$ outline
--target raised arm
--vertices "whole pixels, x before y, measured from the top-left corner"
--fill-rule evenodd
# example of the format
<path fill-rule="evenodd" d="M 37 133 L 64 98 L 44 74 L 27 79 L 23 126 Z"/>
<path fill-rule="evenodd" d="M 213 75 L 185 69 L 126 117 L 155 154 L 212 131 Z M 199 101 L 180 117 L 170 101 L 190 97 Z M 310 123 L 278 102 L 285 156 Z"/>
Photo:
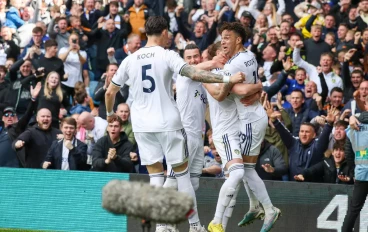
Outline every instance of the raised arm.
<path fill-rule="evenodd" d="M 186 76 L 195 81 L 206 83 L 229 83 L 229 82 L 234 84 L 237 83 L 241 83 L 244 81 L 245 77 L 243 73 L 238 73 L 230 77 L 228 76 L 224 76 L 217 74 L 212 73 L 204 70 L 199 69 L 194 66 L 189 65 L 185 65 L 181 70 L 179 74 L 183 76 Z"/>
<path fill-rule="evenodd" d="M 204 87 L 205 87 L 212 97 L 218 101 L 222 101 L 225 99 L 229 92 L 232 86 L 233 85 L 229 83 L 223 84 L 217 84 L 219 85 L 204 83 Z"/>

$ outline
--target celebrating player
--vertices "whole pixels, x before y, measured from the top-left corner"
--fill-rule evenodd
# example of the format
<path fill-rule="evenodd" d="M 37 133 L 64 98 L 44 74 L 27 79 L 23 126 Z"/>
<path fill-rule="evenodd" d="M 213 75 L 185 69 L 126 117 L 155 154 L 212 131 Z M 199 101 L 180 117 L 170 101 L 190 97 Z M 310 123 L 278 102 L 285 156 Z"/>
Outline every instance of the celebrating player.
<path fill-rule="evenodd" d="M 268 123 L 267 115 L 262 105 L 257 101 L 250 105 L 245 106 L 239 100 L 250 93 L 247 84 L 255 84 L 258 82 L 257 71 L 257 62 L 253 53 L 246 51 L 243 45 L 246 38 L 246 32 L 240 23 L 225 23 L 220 30 L 222 37 L 221 43 L 223 51 L 230 59 L 224 67 L 225 74 L 229 76 L 232 74 L 240 71 L 245 73 L 246 79 L 243 84 L 236 84 L 231 88 L 231 84 L 222 86 L 222 89 L 230 89 L 234 94 L 234 98 L 240 123 L 240 151 L 233 148 L 235 146 L 230 141 L 235 139 L 228 140 L 229 135 L 225 136 L 224 149 L 228 160 L 226 167 L 229 172 L 229 177 L 225 182 L 220 191 L 219 198 L 214 219 L 209 225 L 209 230 L 213 232 L 219 232 L 224 231 L 221 221 L 226 208 L 232 199 L 238 185 L 242 179 L 250 201 L 250 210 L 245 214 L 244 219 L 237 225 L 242 226 L 247 225 L 257 218 L 261 219 L 265 216 L 265 221 L 261 231 L 269 231 L 280 215 L 280 210 L 273 206 L 263 182 L 255 171 L 255 167 Z M 244 159 L 240 159 L 238 153 L 242 155 Z M 259 202 L 261 202 L 264 210 L 260 207 Z M 224 98 L 220 94 L 219 98 Z"/>
<path fill-rule="evenodd" d="M 106 100 L 107 116 L 110 117 L 114 114 L 112 109 L 115 98 L 115 94 L 119 91 L 120 87 L 129 80 L 130 86 L 132 90 L 133 101 L 131 109 L 133 131 L 134 131 L 140 153 L 141 165 L 146 165 L 150 176 L 150 181 L 151 185 L 162 186 L 164 181 L 164 175 L 162 163 L 163 156 L 166 155 L 166 162 L 172 166 L 178 183 L 178 191 L 187 193 L 193 197 L 195 205 L 193 215 L 189 218 L 190 228 L 190 232 L 205 231 L 200 222 L 196 208 L 195 192 L 190 181 L 190 176 L 188 172 L 188 149 L 186 139 L 186 135 L 180 119 L 180 115 L 175 103 L 171 89 L 173 72 L 181 75 L 186 76 L 196 81 L 205 82 L 223 82 L 240 83 L 244 81 L 244 74 L 238 73 L 230 77 L 218 75 L 205 71 L 196 69 L 195 67 L 186 64 L 184 60 L 176 53 L 162 48 L 167 44 L 168 36 L 168 26 L 167 21 L 162 17 L 158 16 L 148 17 L 145 25 L 145 29 L 148 39 L 146 46 L 140 49 L 133 54 L 124 59 L 113 79 L 106 93 Z M 158 231 L 167 231 L 163 228 Z"/>

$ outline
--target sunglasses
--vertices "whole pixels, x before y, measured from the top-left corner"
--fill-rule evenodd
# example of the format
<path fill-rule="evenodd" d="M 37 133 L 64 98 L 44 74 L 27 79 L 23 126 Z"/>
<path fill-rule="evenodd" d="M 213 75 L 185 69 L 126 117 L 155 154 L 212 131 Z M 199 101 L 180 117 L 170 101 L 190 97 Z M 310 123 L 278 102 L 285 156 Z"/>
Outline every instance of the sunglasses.
<path fill-rule="evenodd" d="M 13 113 L 6 113 L 2 116 L 9 117 L 14 117 L 17 115 Z"/>

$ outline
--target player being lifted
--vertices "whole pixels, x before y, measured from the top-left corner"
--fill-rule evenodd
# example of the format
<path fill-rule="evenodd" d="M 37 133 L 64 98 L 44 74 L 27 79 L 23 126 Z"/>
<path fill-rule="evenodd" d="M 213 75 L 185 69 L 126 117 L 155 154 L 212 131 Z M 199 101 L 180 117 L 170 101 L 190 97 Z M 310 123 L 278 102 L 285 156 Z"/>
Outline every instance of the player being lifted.
<path fill-rule="evenodd" d="M 231 59 L 224 65 L 224 73 L 229 76 L 240 71 L 244 73 L 246 77 L 245 83 L 233 85 L 229 84 L 221 85 L 221 93 L 218 93 L 217 98 L 222 99 L 230 89 L 233 94 L 238 116 L 240 123 L 240 135 L 238 139 L 231 135 L 230 131 L 224 134 L 223 148 L 215 148 L 224 150 L 226 156 L 221 159 L 227 159 L 226 168 L 230 175 L 221 188 L 214 218 L 207 229 L 212 232 L 220 232 L 224 231 L 222 224 L 223 215 L 226 209 L 232 200 L 238 185 L 242 179 L 250 201 L 250 209 L 245 215 L 243 219 L 238 225 L 241 226 L 247 225 L 256 219 L 265 219 L 261 232 L 269 231 L 281 213 L 279 209 L 273 206 L 267 192 L 264 183 L 255 171 L 255 167 L 268 123 L 267 115 L 262 105 L 257 101 L 245 107 L 240 100 L 246 95 L 250 94 L 247 84 L 255 84 L 259 81 L 257 74 L 257 62 L 253 53 L 246 51 L 243 45 L 246 38 L 246 33 L 243 27 L 240 23 L 226 23 L 220 28 L 222 51 Z M 240 153 L 236 146 L 236 142 L 240 140 Z M 263 208 L 258 204 L 262 204 Z M 243 155 L 240 158 L 239 154 Z"/>
<path fill-rule="evenodd" d="M 141 164 L 146 165 L 150 176 L 150 185 L 162 186 L 164 181 L 164 172 L 162 163 L 164 154 L 166 157 L 166 162 L 172 166 L 178 183 L 178 190 L 189 194 L 194 200 L 195 206 L 193 215 L 189 218 L 190 228 L 190 232 L 206 231 L 201 225 L 196 208 L 196 201 L 194 189 L 190 181 L 190 176 L 188 172 L 188 150 L 185 133 L 172 91 L 172 77 L 174 72 L 200 82 L 207 82 L 211 83 L 222 82 L 240 83 L 244 81 L 244 74 L 238 73 L 230 77 L 218 75 L 205 71 L 196 69 L 195 67 L 186 64 L 184 60 L 176 53 L 162 48 L 167 44 L 168 38 L 168 25 L 166 20 L 160 16 L 154 16 L 148 18 L 145 24 L 145 29 L 148 39 L 146 46 L 140 49 L 133 54 L 124 59 L 113 79 L 106 93 L 106 106 L 108 119 L 115 113 L 112 111 L 116 93 L 119 91 L 121 86 L 129 80 L 130 86 L 132 90 L 133 101 L 131 109 L 132 125 L 140 152 Z M 165 227 L 160 231 L 166 231 Z"/>

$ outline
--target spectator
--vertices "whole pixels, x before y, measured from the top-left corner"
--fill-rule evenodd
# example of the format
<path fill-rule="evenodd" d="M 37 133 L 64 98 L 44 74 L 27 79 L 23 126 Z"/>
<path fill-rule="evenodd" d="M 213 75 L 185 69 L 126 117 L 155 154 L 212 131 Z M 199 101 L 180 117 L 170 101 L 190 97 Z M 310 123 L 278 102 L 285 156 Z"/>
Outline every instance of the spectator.
<path fill-rule="evenodd" d="M 65 115 L 64 109 L 68 110 L 70 107 L 69 99 L 66 97 L 61 88 L 60 78 L 57 72 L 50 72 L 47 77 L 44 85 L 38 100 L 38 109 L 46 108 L 50 110 L 52 115 L 52 121 L 51 126 L 58 129 L 59 127 L 59 115 Z"/>
<path fill-rule="evenodd" d="M 61 123 L 61 130 L 63 134 L 63 139 L 54 141 L 48 151 L 43 163 L 42 168 L 45 169 L 72 170 L 84 170 L 86 165 L 87 157 L 87 145 L 75 138 L 75 134 L 77 125 L 75 118 L 68 117 L 63 119 Z"/>
<path fill-rule="evenodd" d="M 321 135 L 315 140 L 316 134 L 315 128 L 312 123 L 305 122 L 300 126 L 299 137 L 293 137 L 291 133 L 283 126 L 277 118 L 279 115 L 279 113 L 271 113 L 271 120 L 288 150 L 289 154 L 289 179 L 292 180 L 295 175 L 302 173 L 303 170 L 321 161 L 323 157 L 323 152 L 327 149 L 329 136 L 332 130 L 332 126 L 338 113 L 337 109 L 330 109 L 326 118 L 327 122 Z"/>
<path fill-rule="evenodd" d="M 332 72 L 333 55 L 329 53 L 325 53 L 321 55 L 320 62 L 322 72 L 318 74 L 317 68 L 311 64 L 306 62 L 301 59 L 300 54 L 300 49 L 303 45 L 302 41 L 298 41 L 294 50 L 293 55 L 293 59 L 294 63 L 298 65 L 299 67 L 304 68 L 309 76 L 310 80 L 311 80 L 317 84 L 318 94 L 319 92 L 324 100 L 326 95 L 327 96 L 334 87 L 339 87 L 343 89 L 343 83 L 341 78 Z"/>
<path fill-rule="evenodd" d="M 279 150 L 274 146 L 269 143 L 266 140 L 262 142 L 260 154 L 257 161 L 256 166 L 256 170 L 261 179 L 266 180 L 282 180 L 282 176 L 286 174 L 287 174 L 288 170 L 283 158 L 283 157 Z"/>
<path fill-rule="evenodd" d="M 131 160 L 130 153 L 132 150 L 132 145 L 129 141 L 125 133 L 121 131 L 123 123 L 121 119 L 117 116 L 116 116 L 109 120 L 107 130 L 108 134 L 98 140 L 94 147 L 92 154 L 93 160 L 92 162 L 93 170 L 98 171 L 117 172 L 132 173 L 134 170 L 134 166 Z"/>
<path fill-rule="evenodd" d="M 224 174 L 221 163 L 221 158 L 213 144 L 211 144 L 210 147 L 211 150 L 210 154 L 212 155 L 208 155 L 206 154 L 204 158 L 204 166 L 202 170 L 202 177 L 212 177 L 223 178 L 224 176 Z"/>
<path fill-rule="evenodd" d="M 363 109 L 365 108 L 361 108 L 355 99 L 351 99 L 351 100 L 347 102 L 342 110 L 343 112 L 347 109 L 349 109 L 351 110 L 351 114 L 348 116 L 355 115 L 356 113 L 360 113 L 365 110 Z M 365 101 L 366 96 L 368 96 L 368 81 L 363 81 L 360 85 L 358 91 L 359 89 L 359 94 L 357 98 L 362 102 L 366 102 Z"/>
<path fill-rule="evenodd" d="M 13 143 L 13 148 L 18 151 L 23 148 L 25 149 L 25 163 L 27 168 L 41 168 L 46 155 L 52 143 L 52 142 L 56 140 L 56 135 L 62 133 L 58 129 L 51 127 L 52 116 L 50 110 L 44 108 L 37 111 L 37 124 L 33 127 L 29 128 L 18 137 Z"/>
<path fill-rule="evenodd" d="M 82 21 L 87 22 L 88 22 L 87 27 L 92 28 L 93 26 L 102 15 L 102 12 L 98 10 L 95 9 L 95 0 L 86 0 L 84 3 L 84 12 L 81 16 Z"/>
<path fill-rule="evenodd" d="M 20 53 L 20 49 L 14 40 L 11 32 L 10 28 L 3 26 L 1 29 L 1 34 L 0 43 L 2 46 L 6 55 L 6 59 L 7 58 L 17 59 Z"/>
<path fill-rule="evenodd" d="M 83 92 L 75 94 L 74 98 L 75 104 L 70 110 L 70 113 L 73 114 L 80 114 L 84 112 L 91 112 L 91 110 L 88 104 L 89 104 L 89 98 L 86 92 Z"/>
<path fill-rule="evenodd" d="M 70 36 L 70 34 L 67 30 L 68 23 L 66 18 L 60 17 L 58 18 L 52 19 L 48 27 L 47 33 L 49 34 L 50 38 L 55 39 L 58 45 L 58 52 L 61 48 L 65 47 L 68 47 L 69 45 L 68 40 Z M 55 24 L 56 22 L 56 26 Z"/>
<path fill-rule="evenodd" d="M 134 133 L 132 129 L 132 125 L 130 121 L 129 122 L 130 116 L 130 109 L 128 105 L 124 103 L 120 103 L 117 108 L 116 113 L 120 118 L 122 121 L 123 122 L 122 129 L 128 137 L 128 140 L 132 143 L 133 147 L 136 147 L 137 145 L 134 135 Z"/>
<path fill-rule="evenodd" d="M 7 73 L 7 70 L 5 66 L 0 65 L 0 94 L 1 96 L 1 92 L 7 89 L 9 86 L 10 85 L 9 80 L 6 80 L 5 77 Z"/>
<path fill-rule="evenodd" d="M 144 26 L 147 19 L 149 17 L 154 15 L 154 12 L 145 5 L 143 0 L 134 0 L 134 5 L 128 9 L 128 12 L 132 29 L 132 33 L 139 35 L 142 41 L 146 41 L 147 39 L 145 32 Z"/>
<path fill-rule="evenodd" d="M 310 181 L 316 179 L 322 175 L 324 183 L 349 184 L 353 184 L 353 180 L 354 172 L 353 167 L 349 166 L 345 158 L 344 145 L 336 143 L 333 147 L 332 155 L 324 158 L 324 160 L 316 164 L 311 167 L 304 170 L 301 174 L 294 176 L 294 179 L 298 181 Z"/>
<path fill-rule="evenodd" d="M 312 37 L 304 42 L 305 53 L 306 57 L 306 62 L 307 62 L 315 66 L 321 65 L 320 64 L 320 58 L 322 54 L 326 53 L 331 51 L 331 47 L 323 40 L 322 35 L 322 27 L 319 25 L 313 25 L 311 29 L 311 33 Z M 301 65 L 296 64 L 299 66 Z"/>
<path fill-rule="evenodd" d="M 30 49 L 32 49 L 34 53 L 33 52 L 33 56 L 30 57 L 33 59 L 39 59 L 44 56 L 45 51 L 43 39 L 43 31 L 41 27 L 35 27 L 32 31 L 32 39 L 30 43 L 26 46 L 20 56 L 20 58 L 22 58 L 26 57 L 27 54 Z"/>
<path fill-rule="evenodd" d="M 8 74 L 10 81 L 10 87 L 2 93 L 0 104 L 2 109 L 8 106 L 14 107 L 19 118 L 20 118 L 26 113 L 27 107 L 31 100 L 30 87 L 35 85 L 35 82 L 20 83 L 22 80 L 31 75 L 32 64 L 28 59 L 32 52 L 29 52 L 25 59 L 21 59 L 16 62 L 10 69 Z"/>
<path fill-rule="evenodd" d="M 106 67 L 109 63 L 108 55 L 106 51 L 110 48 L 114 48 L 116 50 L 124 46 L 123 41 L 125 40 L 132 30 L 128 20 L 121 29 L 117 29 L 113 19 L 107 19 L 105 25 L 105 30 L 100 28 L 95 35 L 97 48 L 97 54 L 100 54 L 97 58 L 97 69 L 101 74 L 104 73 Z M 97 75 L 98 79 L 101 75 Z"/>
<path fill-rule="evenodd" d="M 58 49 L 58 45 L 56 41 L 54 40 L 47 40 L 45 43 L 45 53 L 44 57 L 37 60 L 32 60 L 33 67 L 36 69 L 43 68 L 43 71 L 44 77 L 47 77 L 50 72 L 56 72 L 62 80 L 65 74 L 64 70 L 64 66 L 63 61 L 59 58 L 57 56 Z M 41 78 L 42 84 L 46 83 L 45 82 L 45 78 Z"/>
<path fill-rule="evenodd" d="M 74 96 L 74 87 L 77 81 L 83 81 L 82 76 L 82 65 L 86 62 L 87 56 L 86 52 L 80 50 L 79 42 L 79 35 L 72 33 L 69 38 L 69 47 L 65 47 L 60 49 L 59 53 L 59 57 L 64 63 L 64 70 L 68 75 L 67 80 L 62 82 L 62 87 L 67 99 L 69 99 Z"/>
<path fill-rule="evenodd" d="M 93 148 L 96 142 L 105 135 L 106 129 L 108 124 L 107 121 L 99 117 L 94 117 L 91 113 L 87 112 L 83 112 L 78 118 L 78 122 L 82 128 L 86 129 L 85 142 L 86 142 L 88 146 L 87 155 L 87 163 L 88 165 L 92 165 L 92 156 L 91 156 Z"/>
<path fill-rule="evenodd" d="M 118 69 L 118 68 L 117 64 L 112 63 L 112 64 L 107 65 L 106 73 L 103 77 L 99 82 L 97 86 L 94 94 L 94 98 L 95 100 L 100 102 L 99 109 L 98 108 L 99 115 L 101 118 L 106 119 L 106 114 L 105 97 L 105 93 L 107 89 L 111 82 L 111 80 L 115 74 Z M 116 98 L 113 109 L 116 111 L 117 107 L 120 103 L 125 103 L 127 99 L 129 94 L 128 89 L 129 91 L 129 87 L 127 85 L 123 85 L 125 86 L 117 93 Z"/>
<path fill-rule="evenodd" d="M 107 50 L 108 56 L 110 63 L 117 63 L 119 66 L 123 60 L 129 55 L 134 53 L 136 51 L 141 47 L 141 41 L 139 36 L 135 34 L 130 34 L 127 40 L 127 44 L 120 48 L 115 51 L 115 49 L 110 48 Z"/>

